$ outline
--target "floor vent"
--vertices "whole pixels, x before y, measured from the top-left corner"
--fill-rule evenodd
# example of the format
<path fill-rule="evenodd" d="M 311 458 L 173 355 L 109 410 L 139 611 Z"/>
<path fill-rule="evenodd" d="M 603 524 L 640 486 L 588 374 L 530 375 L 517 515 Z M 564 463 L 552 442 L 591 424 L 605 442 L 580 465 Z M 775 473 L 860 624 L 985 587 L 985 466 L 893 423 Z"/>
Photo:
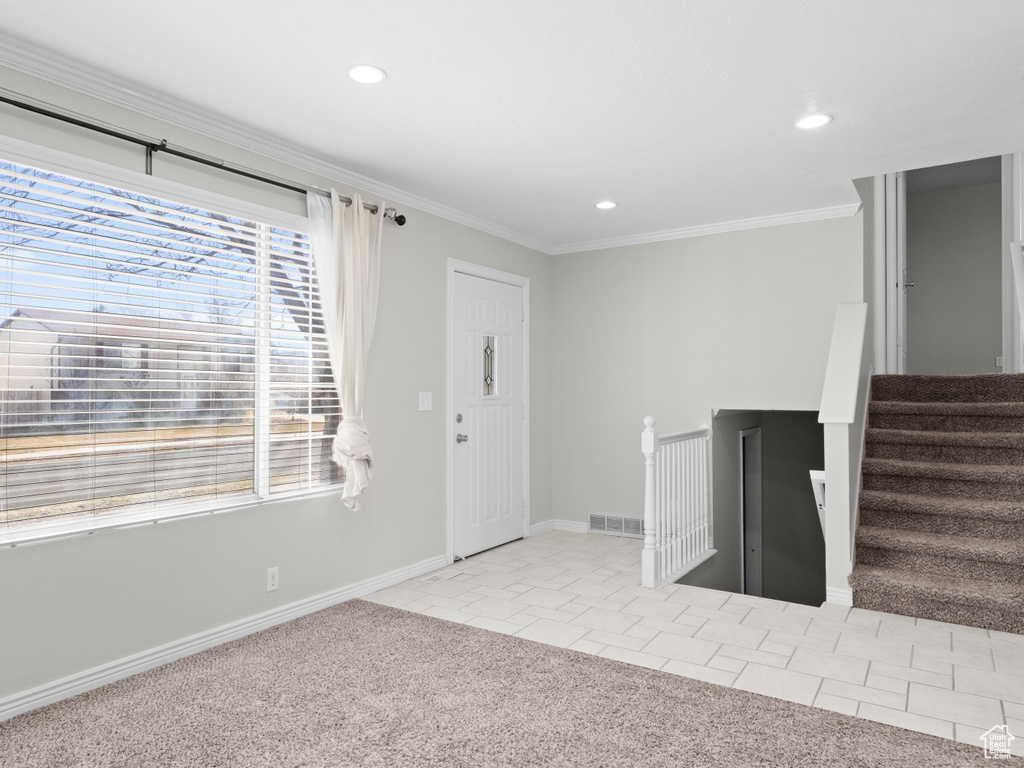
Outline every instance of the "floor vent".
<path fill-rule="evenodd" d="M 462 572 L 454 569 L 449 569 L 435 573 L 421 579 L 423 582 L 432 584 L 448 580 L 462 574 Z"/>
<path fill-rule="evenodd" d="M 642 518 L 603 515 L 594 513 L 589 513 L 588 531 L 592 533 L 602 533 L 630 537 L 642 538 L 644 534 L 643 522 Z"/>

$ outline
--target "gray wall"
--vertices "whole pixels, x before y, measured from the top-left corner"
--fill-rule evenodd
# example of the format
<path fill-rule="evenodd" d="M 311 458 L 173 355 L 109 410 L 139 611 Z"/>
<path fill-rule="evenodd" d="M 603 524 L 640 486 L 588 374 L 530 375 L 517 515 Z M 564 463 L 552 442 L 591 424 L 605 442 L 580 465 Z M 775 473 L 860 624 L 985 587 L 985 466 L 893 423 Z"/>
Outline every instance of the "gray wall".
<path fill-rule="evenodd" d="M 452 257 L 524 275 L 531 279 L 531 522 L 551 520 L 550 399 L 550 256 L 455 223 L 400 205 L 409 222 L 402 229 L 385 224 L 378 322 L 369 359 L 366 414 L 375 450 L 374 483 L 358 514 L 345 510 L 338 495 L 270 504 L 260 508 L 0 550 L 0 697 L 312 596 L 340 588 L 446 554 L 445 451 L 446 259 Z M 351 187 L 90 99 L 16 73 L 0 70 L 3 86 L 111 123 L 143 132 L 233 162 L 317 186 Z M 142 151 L 5 107 L 0 108 L 1 133 L 141 171 Z M 156 174 L 296 212 L 305 211 L 303 197 L 176 163 L 157 155 Z M 265 592 L 267 567 L 280 566 L 280 590 Z M 434 392 L 434 411 L 418 412 L 417 392 Z"/>
<path fill-rule="evenodd" d="M 552 348 L 552 410 L 553 507 L 557 518 L 585 522 L 587 512 L 642 516 L 643 475 L 639 441 L 645 415 L 654 415 L 661 433 L 685 431 L 710 423 L 713 409 L 818 411 L 837 304 L 862 301 L 862 224 L 858 216 L 560 256 L 553 261 Z"/>
<path fill-rule="evenodd" d="M 907 292 L 907 373 L 954 374 L 1002 372 L 995 364 L 995 357 L 1002 354 L 1001 185 L 994 183 L 907 194 L 906 207 L 907 280 L 915 283 Z"/>
<path fill-rule="evenodd" d="M 765 411 L 762 415 L 762 513 L 763 597 L 818 606 L 825 602 L 825 554 L 824 541 L 808 471 L 824 469 L 824 433 L 816 412 L 789 412 Z"/>

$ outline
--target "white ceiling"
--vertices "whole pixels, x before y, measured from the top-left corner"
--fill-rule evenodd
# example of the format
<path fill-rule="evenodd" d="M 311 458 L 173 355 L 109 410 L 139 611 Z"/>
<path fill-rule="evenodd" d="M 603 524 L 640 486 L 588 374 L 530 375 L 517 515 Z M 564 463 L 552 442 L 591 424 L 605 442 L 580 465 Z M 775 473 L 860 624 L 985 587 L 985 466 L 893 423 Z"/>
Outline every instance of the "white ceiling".
<path fill-rule="evenodd" d="M 73 71 L 110 73 L 123 100 L 156 96 L 273 138 L 361 175 L 396 199 L 423 200 L 550 252 L 684 234 L 709 225 L 769 217 L 815 218 L 846 212 L 858 202 L 850 179 L 1024 150 L 1024 4 L 1018 0 L 685 0 L 361 0 L 179 0 L 163 4 L 145 0 L 34 0 L 13 5 L 2 16 L 9 52 L 18 40 L 43 50 L 41 59 L 80 63 Z M 359 86 L 344 75 L 353 63 L 375 63 L 390 74 L 380 86 Z M 835 115 L 833 123 L 815 132 L 798 131 L 794 120 L 813 109 Z M 617 210 L 598 212 L 593 204 L 605 198 L 619 201 Z"/>

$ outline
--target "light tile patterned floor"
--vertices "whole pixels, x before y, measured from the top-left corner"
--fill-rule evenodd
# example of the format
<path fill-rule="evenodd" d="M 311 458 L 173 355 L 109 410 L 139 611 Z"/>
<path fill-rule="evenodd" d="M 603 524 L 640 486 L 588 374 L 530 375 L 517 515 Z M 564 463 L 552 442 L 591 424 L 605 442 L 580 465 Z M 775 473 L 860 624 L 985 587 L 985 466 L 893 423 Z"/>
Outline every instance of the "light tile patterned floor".
<path fill-rule="evenodd" d="M 552 531 L 485 552 L 434 573 L 373 593 L 367 600 L 495 631 L 894 725 L 980 746 L 980 735 L 1004 722 L 1015 736 L 1014 753 L 1024 755 L 1024 636 L 1003 633 L 828 604 L 816 607 L 678 585 L 651 591 L 639 586 L 641 539 Z"/>

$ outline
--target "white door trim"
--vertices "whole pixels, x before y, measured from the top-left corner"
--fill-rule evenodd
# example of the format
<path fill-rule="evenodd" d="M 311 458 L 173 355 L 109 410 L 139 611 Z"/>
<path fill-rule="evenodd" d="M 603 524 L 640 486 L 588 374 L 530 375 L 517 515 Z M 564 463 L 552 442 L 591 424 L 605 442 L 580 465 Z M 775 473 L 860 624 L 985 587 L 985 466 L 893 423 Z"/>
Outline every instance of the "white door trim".
<path fill-rule="evenodd" d="M 886 346 L 885 367 L 882 372 L 893 374 L 904 374 L 906 370 L 906 289 L 904 284 L 906 275 L 905 203 L 905 173 L 885 174 L 885 276 L 885 312 Z"/>
<path fill-rule="evenodd" d="M 874 176 L 873 217 L 873 286 L 864 286 L 865 300 L 871 290 L 874 321 L 874 370 L 879 373 L 888 373 L 887 354 L 886 258 L 887 233 L 885 224 L 887 207 L 886 194 L 887 185 L 885 175 Z M 865 209 L 864 216 L 869 215 Z"/>
<path fill-rule="evenodd" d="M 1013 373 L 1024 372 L 1024 360 L 1020 360 L 1021 340 L 1021 321 L 1017 305 L 1010 250 L 1010 243 L 1021 241 L 1024 236 L 1022 217 L 1021 177 L 1022 173 L 1022 152 L 1002 155 L 1001 177 L 1002 221 L 1002 271 L 1003 371 Z"/>
<path fill-rule="evenodd" d="M 521 287 L 523 312 L 523 342 L 522 389 L 524 402 L 523 435 L 523 498 L 524 502 L 523 537 L 529 536 L 531 515 L 530 502 L 530 355 L 529 350 L 530 332 L 529 278 L 452 258 L 447 258 L 446 380 L 446 554 L 448 564 L 454 561 L 454 413 L 454 360 L 452 340 L 454 325 L 454 275 L 459 273 Z"/>

